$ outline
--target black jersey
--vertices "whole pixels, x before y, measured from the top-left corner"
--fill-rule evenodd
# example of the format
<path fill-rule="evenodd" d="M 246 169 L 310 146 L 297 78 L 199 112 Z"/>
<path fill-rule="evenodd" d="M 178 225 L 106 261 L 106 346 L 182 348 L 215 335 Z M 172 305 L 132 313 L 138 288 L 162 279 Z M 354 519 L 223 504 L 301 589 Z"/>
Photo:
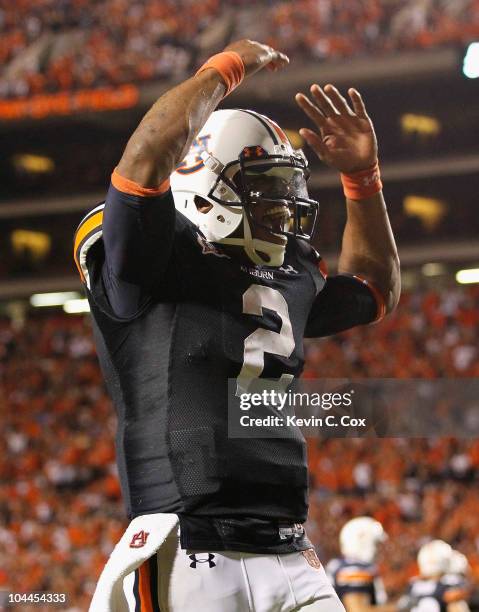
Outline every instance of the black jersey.
<path fill-rule="evenodd" d="M 228 439 L 227 382 L 246 372 L 270 379 L 300 375 L 303 365 L 303 336 L 329 333 L 375 319 L 378 305 L 365 283 L 347 276 L 327 281 L 318 269 L 316 253 L 304 242 L 289 240 L 283 267 L 272 268 L 241 264 L 227 256 L 218 245 L 209 244 L 195 226 L 174 208 L 171 190 L 156 198 L 124 194 L 111 185 L 105 204 L 94 209 L 78 227 L 74 252 L 90 302 L 99 360 L 118 415 L 116 449 L 122 490 L 129 517 L 158 512 L 179 514 L 183 547 L 193 548 L 268 551 L 287 552 L 311 546 L 302 533 L 292 526 L 305 521 L 307 513 L 307 472 L 305 442 L 299 430 L 286 439 Z M 265 542 L 250 542 L 244 528 L 247 518 Z"/>
<path fill-rule="evenodd" d="M 359 593 L 367 595 L 369 605 L 380 605 L 385 603 L 387 599 L 384 587 L 380 578 L 375 564 L 366 563 L 354 561 L 343 558 L 338 558 L 330 561 L 326 567 L 326 571 L 340 599 L 343 601 L 345 596 L 350 593 Z"/>
<path fill-rule="evenodd" d="M 415 578 L 410 583 L 408 591 L 408 595 L 414 604 L 411 610 L 414 612 L 447 612 L 447 607 L 449 603 L 463 601 L 467 601 L 469 593 L 467 584 L 463 579 L 457 576 L 445 576 L 440 579 Z"/>

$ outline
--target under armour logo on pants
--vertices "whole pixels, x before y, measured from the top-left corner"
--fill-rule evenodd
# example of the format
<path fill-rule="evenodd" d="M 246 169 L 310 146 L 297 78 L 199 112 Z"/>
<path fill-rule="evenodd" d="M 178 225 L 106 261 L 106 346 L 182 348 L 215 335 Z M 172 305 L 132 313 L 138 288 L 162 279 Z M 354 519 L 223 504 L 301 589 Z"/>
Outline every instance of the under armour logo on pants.
<path fill-rule="evenodd" d="M 191 560 L 190 567 L 196 569 L 198 563 L 208 563 L 210 568 L 216 567 L 216 563 L 213 562 L 215 555 L 211 553 L 207 553 L 207 558 L 202 558 L 198 556 L 200 555 L 194 554 L 188 555 Z"/>

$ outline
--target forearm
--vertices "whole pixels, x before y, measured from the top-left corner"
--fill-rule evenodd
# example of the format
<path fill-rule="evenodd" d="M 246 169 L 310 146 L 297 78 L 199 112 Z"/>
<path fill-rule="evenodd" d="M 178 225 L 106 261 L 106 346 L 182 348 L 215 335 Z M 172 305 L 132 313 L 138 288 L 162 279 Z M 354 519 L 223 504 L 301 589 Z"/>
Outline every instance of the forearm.
<path fill-rule="evenodd" d="M 374 284 L 384 297 L 388 311 L 392 311 L 397 304 L 400 293 L 400 268 L 397 250 L 382 192 L 380 192 L 371 197 L 360 201 L 346 199 L 347 220 L 343 236 L 341 253 L 338 267 L 340 273 L 357 274 L 366 278 Z"/>
<path fill-rule="evenodd" d="M 147 113 L 131 137 L 117 168 L 118 174 L 146 188 L 155 188 L 167 179 L 186 154 L 193 140 L 225 94 L 226 86 L 219 72 L 213 69 L 209 69 L 189 79 L 170 90 L 161 97 L 157 101 Z"/>

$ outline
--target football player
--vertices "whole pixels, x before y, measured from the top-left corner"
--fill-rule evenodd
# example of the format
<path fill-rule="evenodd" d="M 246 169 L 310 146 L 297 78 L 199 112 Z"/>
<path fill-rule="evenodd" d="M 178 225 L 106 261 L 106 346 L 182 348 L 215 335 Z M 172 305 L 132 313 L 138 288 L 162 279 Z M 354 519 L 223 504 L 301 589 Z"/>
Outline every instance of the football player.
<path fill-rule="evenodd" d="M 382 524 L 370 517 L 365 516 L 355 518 L 346 523 L 341 530 L 339 540 L 340 544 L 341 558 L 331 560 L 327 565 L 326 570 L 347 612 L 367 612 L 372 611 L 395 612 L 398 607 L 394 604 L 386 603 L 387 599 L 386 593 L 376 565 L 376 561 L 379 545 L 387 539 Z"/>
<path fill-rule="evenodd" d="M 442 578 L 442 582 L 448 585 L 452 588 L 456 589 L 456 594 L 459 590 L 466 603 L 468 603 L 472 594 L 471 573 L 471 569 L 466 555 L 457 550 L 452 549 L 447 574 Z"/>
<path fill-rule="evenodd" d="M 409 610 L 413 612 L 469 612 L 467 601 L 469 594 L 469 590 L 463 578 L 451 575 L 451 569 L 454 569 L 454 555 L 450 545 L 441 540 L 433 540 L 420 547 L 417 559 L 420 575 L 411 581 L 408 593 L 403 600 L 402 610 Z"/>
<path fill-rule="evenodd" d="M 451 579 L 466 581 L 469 579 L 470 571 L 470 566 L 467 558 L 464 554 L 457 550 L 452 549 L 448 570 L 448 576 L 451 576 Z"/>
<path fill-rule="evenodd" d="M 284 610 L 339 611 L 343 609 L 302 527 L 307 515 L 307 470 L 304 438 L 296 429 L 286 438 L 251 439 L 228 438 L 228 379 L 236 380 L 239 390 L 255 379 L 273 379 L 284 385 L 300 375 L 303 365 L 303 337 L 319 337 L 378 320 L 395 307 L 399 294 L 399 262 L 382 193 L 374 129 L 358 91 L 349 90 L 349 102 L 332 86 L 311 88 L 311 98 L 299 93 L 296 101 L 316 127 L 301 132 L 320 159 L 341 173 L 346 198 L 347 216 L 338 275 L 327 278 L 319 269 L 319 257 L 310 244 L 319 205 L 307 191 L 308 170 L 305 155 L 293 149 L 282 129 L 270 119 L 251 110 L 214 110 L 227 94 L 261 69 L 280 70 L 290 61 L 285 55 L 265 45 L 243 39 L 212 58 L 193 76 L 169 91 L 154 104 L 133 133 L 113 174 L 105 203 L 92 210 L 81 223 L 75 236 L 75 257 L 90 303 L 99 358 L 118 416 L 117 455 L 121 485 L 131 523 L 112 554 L 100 578 L 90 609 L 230 612 Z"/>

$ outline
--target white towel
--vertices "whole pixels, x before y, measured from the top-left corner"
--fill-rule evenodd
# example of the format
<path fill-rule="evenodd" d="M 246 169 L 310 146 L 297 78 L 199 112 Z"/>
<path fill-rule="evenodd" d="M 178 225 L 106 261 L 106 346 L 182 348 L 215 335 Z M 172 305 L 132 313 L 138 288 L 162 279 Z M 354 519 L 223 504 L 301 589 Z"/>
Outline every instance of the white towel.
<path fill-rule="evenodd" d="M 113 550 L 103 570 L 98 582 L 90 605 L 89 612 L 128 612 L 129 608 L 123 587 L 124 578 L 157 552 L 173 529 L 178 525 L 178 515 L 157 513 L 137 517 L 132 520 L 122 537 Z"/>

